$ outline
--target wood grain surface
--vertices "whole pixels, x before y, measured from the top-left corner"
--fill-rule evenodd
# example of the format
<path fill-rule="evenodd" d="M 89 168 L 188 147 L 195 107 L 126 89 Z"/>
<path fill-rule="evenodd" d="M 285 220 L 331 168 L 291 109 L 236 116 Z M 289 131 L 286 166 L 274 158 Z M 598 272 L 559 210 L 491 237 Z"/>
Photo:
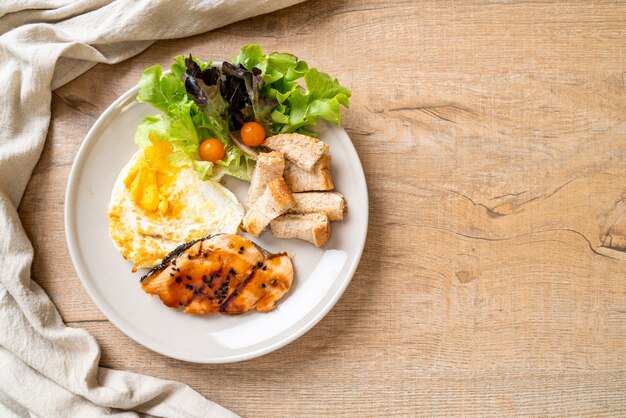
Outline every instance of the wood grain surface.
<path fill-rule="evenodd" d="M 101 365 L 182 381 L 245 417 L 316 416 L 333 417 L 447 415 L 626 416 L 626 66 L 626 2 L 356 1 L 313 1 L 187 39 L 158 42 L 137 57 L 117 65 L 99 65 L 53 93 L 53 116 L 46 146 L 20 207 L 20 214 L 35 248 L 34 278 L 48 292 L 68 325 L 88 329 L 102 345 Z M 369 235 L 361 264 L 346 293 L 326 318 L 296 342 L 261 358 L 237 364 L 200 366 L 166 358 L 137 345 L 109 323 L 86 295 L 75 274 L 65 244 L 63 214 L 65 186 L 72 161 L 88 129 L 111 102 L 136 83 L 144 67 L 157 63 L 168 65 L 174 55 L 186 53 L 218 59 L 231 57 L 241 44 L 260 43 L 268 50 L 289 51 L 335 76 L 354 93 L 343 122 L 358 151 L 367 176 L 370 199 Z"/>

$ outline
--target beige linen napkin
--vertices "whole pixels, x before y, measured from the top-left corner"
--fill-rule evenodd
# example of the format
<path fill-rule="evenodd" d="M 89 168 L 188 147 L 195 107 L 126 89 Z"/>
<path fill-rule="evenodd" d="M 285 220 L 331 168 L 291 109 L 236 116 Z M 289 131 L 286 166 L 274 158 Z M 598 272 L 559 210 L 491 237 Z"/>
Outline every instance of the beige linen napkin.
<path fill-rule="evenodd" d="M 0 369 L 0 416 L 88 417 L 109 415 L 136 416 L 140 413 L 166 417 L 237 416 L 231 412 L 208 400 L 184 384 L 98 367 L 100 351 L 94 338 L 85 331 L 66 327 L 56 309 L 46 294 L 29 276 L 34 251 L 15 212 L 43 146 L 50 118 L 51 90 L 68 82 L 99 62 L 115 63 L 139 53 L 157 39 L 182 37 L 204 32 L 236 21 L 291 5 L 302 0 L 192 0 L 127 0 L 1 0 L 0 5 Z"/>

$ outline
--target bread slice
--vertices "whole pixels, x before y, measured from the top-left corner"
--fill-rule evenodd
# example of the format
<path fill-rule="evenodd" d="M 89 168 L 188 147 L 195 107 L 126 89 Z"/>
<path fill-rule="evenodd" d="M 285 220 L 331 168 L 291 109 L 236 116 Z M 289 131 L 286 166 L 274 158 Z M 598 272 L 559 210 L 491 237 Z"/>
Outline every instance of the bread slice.
<path fill-rule="evenodd" d="M 247 207 L 251 207 L 254 203 L 264 192 L 268 183 L 273 180 L 283 176 L 285 165 L 285 161 L 283 153 L 275 151 L 273 152 L 259 154 L 256 161 L 256 167 L 253 173 L 248 192 L 248 196 L 246 202 Z"/>
<path fill-rule="evenodd" d="M 328 150 L 329 146 L 320 140 L 312 137 L 296 133 L 289 134 L 281 134 L 270 137 L 266 139 L 263 145 L 271 150 L 283 152 L 288 160 L 305 170 L 311 170 L 318 161 Z"/>
<path fill-rule="evenodd" d="M 287 213 L 299 214 L 318 213 L 325 213 L 330 221 L 342 221 L 346 208 L 345 201 L 342 194 L 337 192 L 303 192 L 293 194 L 295 204 Z"/>
<path fill-rule="evenodd" d="M 270 226 L 273 236 L 277 238 L 294 238 L 304 240 L 313 243 L 316 247 L 320 247 L 326 244 L 330 237 L 330 223 L 328 217 L 322 213 L 312 213 L 310 214 L 291 214 L 283 215 L 271 221 Z"/>
<path fill-rule="evenodd" d="M 294 199 L 283 177 L 273 180 L 268 183 L 265 190 L 248 211 L 243 219 L 242 228 L 254 237 L 258 237 L 260 234 L 272 220 L 284 213 L 294 205 Z"/>
<path fill-rule="evenodd" d="M 284 178 L 292 192 L 321 191 L 325 191 L 332 190 L 334 187 L 330 171 L 331 158 L 330 155 L 323 155 L 310 171 L 306 171 L 287 160 L 285 164 Z"/>

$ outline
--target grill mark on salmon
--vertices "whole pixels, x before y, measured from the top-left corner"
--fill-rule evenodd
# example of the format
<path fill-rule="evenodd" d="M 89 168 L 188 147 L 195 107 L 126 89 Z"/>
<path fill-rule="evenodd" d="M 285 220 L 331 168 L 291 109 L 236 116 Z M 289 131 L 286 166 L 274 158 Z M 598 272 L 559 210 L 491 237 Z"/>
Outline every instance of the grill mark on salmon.
<path fill-rule="evenodd" d="M 148 294 L 157 295 L 166 306 L 173 308 L 184 307 L 184 312 L 195 314 L 207 314 L 219 311 L 226 314 L 238 314 L 254 309 L 260 312 L 270 312 L 279 300 L 290 290 L 294 274 L 293 265 L 290 258 L 285 254 L 270 254 L 240 235 L 221 234 L 196 240 L 181 245 L 164 258 L 162 263 L 152 269 L 140 279 L 142 288 Z"/>

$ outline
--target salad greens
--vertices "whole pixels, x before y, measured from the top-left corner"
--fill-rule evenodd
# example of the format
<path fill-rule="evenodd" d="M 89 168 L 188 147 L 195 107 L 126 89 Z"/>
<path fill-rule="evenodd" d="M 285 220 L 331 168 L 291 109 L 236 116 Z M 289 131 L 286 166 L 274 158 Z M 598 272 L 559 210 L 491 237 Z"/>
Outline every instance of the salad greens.
<path fill-rule="evenodd" d="M 264 56 L 259 45 L 250 45 L 241 49 L 240 53 L 231 60 L 235 64 L 240 64 L 251 72 L 255 67 L 261 70 L 264 83 L 261 87 L 261 96 L 276 100 L 277 104 L 270 117 L 273 123 L 273 133 L 281 133 L 303 131 L 302 127 L 314 125 L 317 119 L 323 119 L 339 125 L 341 120 L 340 105 L 349 107 L 350 90 L 340 85 L 337 79 L 314 68 L 309 68 L 306 62 L 300 60 L 292 54 L 282 53 L 272 53 Z M 304 78 L 305 87 L 301 88 L 298 80 Z"/>
<path fill-rule="evenodd" d="M 308 129 L 313 127 L 319 118 L 339 125 L 341 120 L 340 105 L 348 108 L 351 93 L 334 78 L 309 66 L 305 62 L 290 54 L 276 53 L 264 54 L 260 46 L 252 44 L 242 48 L 232 60 L 213 67 L 212 61 L 203 61 L 191 56 L 176 56 L 169 73 L 163 74 L 160 64 L 145 69 L 138 86 L 138 101 L 150 104 L 163 114 L 145 117 L 135 133 L 135 141 L 140 148 L 150 146 L 153 140 L 168 141 L 173 145 L 174 151 L 167 160 L 172 165 L 193 167 L 203 179 L 209 178 L 218 179 L 227 174 L 249 181 L 254 164 L 255 151 L 241 144 L 239 131 L 244 123 L 251 121 L 259 122 L 268 136 L 281 133 L 299 132 L 310 135 L 316 134 Z M 225 145 L 225 157 L 214 163 L 201 160 L 198 153 L 199 144 L 206 138 L 217 138 Z"/>

